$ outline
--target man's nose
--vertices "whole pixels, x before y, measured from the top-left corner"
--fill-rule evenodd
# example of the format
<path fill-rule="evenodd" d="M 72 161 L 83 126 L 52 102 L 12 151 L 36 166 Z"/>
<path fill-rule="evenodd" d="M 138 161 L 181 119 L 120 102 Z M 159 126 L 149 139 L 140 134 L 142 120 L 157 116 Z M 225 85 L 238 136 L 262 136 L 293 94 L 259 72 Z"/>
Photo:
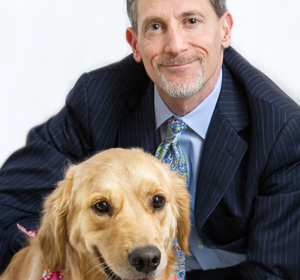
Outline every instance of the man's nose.
<path fill-rule="evenodd" d="M 186 37 L 183 30 L 180 30 L 180 28 L 169 28 L 166 34 L 166 39 L 165 52 L 171 54 L 175 56 L 181 53 L 187 49 L 188 47 L 187 40 L 186 42 Z"/>

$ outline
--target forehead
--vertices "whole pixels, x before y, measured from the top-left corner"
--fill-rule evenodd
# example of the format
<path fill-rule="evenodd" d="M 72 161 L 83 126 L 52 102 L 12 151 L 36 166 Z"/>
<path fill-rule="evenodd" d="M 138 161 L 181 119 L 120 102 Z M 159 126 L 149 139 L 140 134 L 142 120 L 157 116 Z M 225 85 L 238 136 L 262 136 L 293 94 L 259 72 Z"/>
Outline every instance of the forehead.
<path fill-rule="evenodd" d="M 192 11 L 198 12 L 204 14 L 214 13 L 214 9 L 209 0 L 137 0 L 138 18 L 138 22 L 143 21 L 145 18 L 153 16 L 160 17 L 166 17 L 171 15 L 179 16 L 184 13 Z"/>

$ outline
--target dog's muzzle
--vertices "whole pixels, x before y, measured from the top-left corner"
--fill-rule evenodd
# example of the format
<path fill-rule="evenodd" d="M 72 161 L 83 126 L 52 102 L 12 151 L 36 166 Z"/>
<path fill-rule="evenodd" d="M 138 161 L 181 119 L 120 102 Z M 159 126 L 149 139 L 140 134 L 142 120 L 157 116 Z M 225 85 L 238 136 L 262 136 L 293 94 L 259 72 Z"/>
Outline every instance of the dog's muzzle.
<path fill-rule="evenodd" d="M 145 275 L 141 278 L 132 278 L 138 280 L 144 279 L 142 280 L 150 280 L 154 279 L 153 276 L 154 272 L 160 264 L 161 256 L 161 252 L 157 247 L 153 246 L 148 246 L 144 247 L 140 247 L 136 248 L 129 253 L 128 256 L 129 261 L 132 266 L 140 275 Z M 123 280 L 119 276 L 115 274 L 105 261 L 101 253 L 97 250 L 98 257 L 104 269 L 105 273 L 110 280 Z"/>

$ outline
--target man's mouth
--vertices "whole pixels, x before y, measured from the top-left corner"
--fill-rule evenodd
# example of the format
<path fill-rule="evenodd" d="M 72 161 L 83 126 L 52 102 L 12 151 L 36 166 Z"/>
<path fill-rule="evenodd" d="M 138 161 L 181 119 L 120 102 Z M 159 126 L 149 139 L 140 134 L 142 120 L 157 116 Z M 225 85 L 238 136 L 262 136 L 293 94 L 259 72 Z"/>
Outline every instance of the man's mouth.
<path fill-rule="evenodd" d="M 156 61 L 155 63 L 157 67 L 162 67 L 177 68 L 184 67 L 189 65 L 197 61 L 201 61 L 200 62 L 203 60 L 202 56 L 198 55 L 196 55 L 189 57 L 185 57 L 171 58 L 160 61 Z"/>
<path fill-rule="evenodd" d="M 179 68 L 183 68 L 187 66 L 188 66 L 196 61 L 196 60 L 192 61 L 179 64 L 166 65 L 162 65 L 162 66 L 170 68 L 175 70 L 175 69 Z"/>

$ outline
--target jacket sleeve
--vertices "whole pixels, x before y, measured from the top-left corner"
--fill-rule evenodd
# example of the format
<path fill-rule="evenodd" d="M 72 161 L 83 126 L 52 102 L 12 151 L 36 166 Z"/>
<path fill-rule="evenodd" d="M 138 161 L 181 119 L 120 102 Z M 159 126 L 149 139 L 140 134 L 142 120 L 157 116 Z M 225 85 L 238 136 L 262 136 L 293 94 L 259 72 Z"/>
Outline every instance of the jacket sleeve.
<path fill-rule="evenodd" d="M 87 84 L 87 75 L 85 74 L 79 80 L 67 97 L 65 106 L 59 113 L 40 126 L 33 128 L 28 135 L 26 146 L 11 155 L 0 170 L 0 271 L 4 270 L 11 258 L 24 244 L 24 236 L 17 228 L 16 223 L 20 224 L 28 229 L 36 229 L 39 223 L 39 217 L 44 197 L 52 191 L 55 185 L 63 176 L 64 170 L 70 162 L 76 162 L 81 160 L 88 156 L 91 150 L 89 123 L 89 103 L 86 84 Z"/>
<path fill-rule="evenodd" d="M 254 215 L 249 227 L 247 262 L 243 264 L 241 272 L 243 276 L 242 279 L 257 280 L 264 279 L 273 280 L 284 279 L 295 280 L 300 279 L 300 118 L 298 113 L 286 122 L 286 124 L 278 135 L 268 159 L 268 163 L 261 178 L 260 188 L 254 203 Z"/>

